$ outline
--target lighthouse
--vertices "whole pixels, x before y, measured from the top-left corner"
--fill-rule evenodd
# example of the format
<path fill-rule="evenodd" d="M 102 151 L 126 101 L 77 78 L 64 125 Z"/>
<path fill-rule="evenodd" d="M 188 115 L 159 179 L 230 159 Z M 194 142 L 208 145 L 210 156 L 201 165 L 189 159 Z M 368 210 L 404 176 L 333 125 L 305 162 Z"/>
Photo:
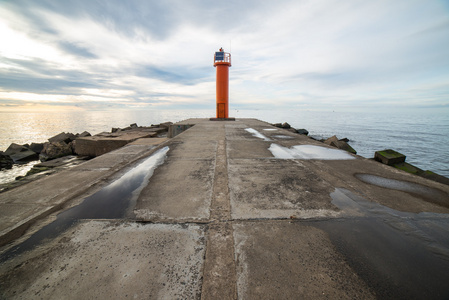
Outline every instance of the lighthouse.
<path fill-rule="evenodd" d="M 228 117 L 229 108 L 229 67 L 231 67 L 231 54 L 224 51 L 222 47 L 218 52 L 215 52 L 214 59 L 214 67 L 216 67 L 216 119 L 220 120 L 232 119 Z"/>

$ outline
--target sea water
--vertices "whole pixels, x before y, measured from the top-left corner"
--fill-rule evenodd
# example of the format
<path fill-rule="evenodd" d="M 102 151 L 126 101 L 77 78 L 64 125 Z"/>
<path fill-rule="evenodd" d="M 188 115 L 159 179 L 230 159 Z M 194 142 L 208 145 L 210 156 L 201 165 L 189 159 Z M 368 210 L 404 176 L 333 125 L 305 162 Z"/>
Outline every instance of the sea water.
<path fill-rule="evenodd" d="M 349 138 L 349 143 L 361 156 L 369 158 L 373 157 L 376 150 L 393 149 L 407 156 L 406 161 L 424 170 L 430 170 L 444 176 L 449 177 L 449 110 L 430 109 L 385 111 L 315 111 L 299 109 L 247 110 L 230 109 L 230 117 L 243 118 L 255 118 L 271 123 L 279 123 L 288 122 L 293 128 L 304 128 L 309 131 L 309 135 L 319 138 L 326 138 L 335 135 L 339 138 Z M 84 111 L 46 112 L 0 112 L 0 150 L 4 152 L 11 143 L 24 144 L 34 142 L 44 142 L 49 138 L 61 132 L 79 133 L 86 131 L 95 134 L 106 131 L 110 132 L 112 127 L 126 127 L 133 123 L 143 126 L 169 121 L 175 122 L 191 118 L 205 118 L 214 117 L 215 110 L 152 110 L 130 111 Z"/>

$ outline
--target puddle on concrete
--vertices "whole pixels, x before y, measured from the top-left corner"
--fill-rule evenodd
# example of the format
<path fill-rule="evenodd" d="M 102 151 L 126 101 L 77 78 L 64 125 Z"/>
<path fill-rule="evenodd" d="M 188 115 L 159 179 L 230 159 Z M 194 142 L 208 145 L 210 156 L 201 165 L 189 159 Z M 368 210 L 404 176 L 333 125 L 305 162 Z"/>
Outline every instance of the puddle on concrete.
<path fill-rule="evenodd" d="M 279 139 L 293 139 L 293 137 L 284 135 L 275 135 L 272 137 Z"/>
<path fill-rule="evenodd" d="M 342 210 L 343 219 L 331 219 L 315 223 L 315 226 L 324 230 L 328 233 L 333 243 L 345 257 L 351 266 L 377 294 L 377 298 L 414 299 L 447 299 L 449 295 L 449 234 L 449 215 L 434 213 L 411 213 L 398 211 L 370 201 L 356 195 L 345 189 L 340 188 L 331 193 L 332 203 Z"/>
<path fill-rule="evenodd" d="M 270 139 L 256 130 L 252 128 L 247 128 L 244 130 L 250 133 L 255 137 L 262 139 L 266 141 L 271 141 L 271 139 Z"/>
<path fill-rule="evenodd" d="M 446 193 L 440 190 L 422 185 L 416 183 L 386 178 L 374 175 L 358 173 L 354 176 L 363 182 L 385 188 L 397 190 L 406 192 L 410 194 L 419 196 L 426 201 L 440 205 L 445 207 L 449 207 L 449 195 Z"/>
<path fill-rule="evenodd" d="M 312 145 L 297 145 L 290 148 L 281 146 L 276 144 L 271 144 L 269 149 L 275 158 L 282 159 L 301 159 L 308 160 L 306 159 L 329 160 L 350 160 L 355 158 L 346 152 L 342 150 Z"/>
<path fill-rule="evenodd" d="M 94 194 L 84 199 L 82 203 L 65 211 L 58 214 L 55 221 L 45 226 L 34 234 L 24 242 L 12 248 L 1 255 L 0 263 L 18 254 L 32 249 L 38 244 L 46 239 L 52 239 L 56 237 L 71 226 L 76 222 L 83 219 L 109 219 L 130 218 L 134 217 L 133 210 L 138 197 L 143 188 L 147 185 L 155 169 L 164 162 L 167 153 L 170 148 L 164 147 L 153 154 L 135 167 L 130 170 L 118 179 Z"/>

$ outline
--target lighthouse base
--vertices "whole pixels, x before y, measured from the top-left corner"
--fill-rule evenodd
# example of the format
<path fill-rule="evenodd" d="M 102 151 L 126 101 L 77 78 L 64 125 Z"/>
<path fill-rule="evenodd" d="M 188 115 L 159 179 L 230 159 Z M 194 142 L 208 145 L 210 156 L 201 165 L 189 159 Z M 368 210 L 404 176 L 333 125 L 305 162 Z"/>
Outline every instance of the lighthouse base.
<path fill-rule="evenodd" d="M 211 118 L 208 120 L 213 121 L 235 121 L 235 118 Z"/>

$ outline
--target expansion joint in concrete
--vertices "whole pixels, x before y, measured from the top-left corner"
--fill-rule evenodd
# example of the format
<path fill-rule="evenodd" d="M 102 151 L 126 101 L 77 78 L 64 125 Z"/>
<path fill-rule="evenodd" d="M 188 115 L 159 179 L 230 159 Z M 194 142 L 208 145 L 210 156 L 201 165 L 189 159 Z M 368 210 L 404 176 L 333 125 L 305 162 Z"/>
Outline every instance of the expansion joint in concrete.
<path fill-rule="evenodd" d="M 203 276 L 203 284 L 202 288 L 201 299 L 237 299 L 236 272 L 236 268 L 234 250 L 234 242 L 233 229 L 231 219 L 231 211 L 228 182 L 226 143 L 224 131 L 224 126 L 222 126 L 222 131 L 223 137 L 218 140 L 215 163 L 215 167 L 212 198 L 211 202 L 210 215 L 211 222 L 208 226 L 207 234 L 206 255 Z"/>

